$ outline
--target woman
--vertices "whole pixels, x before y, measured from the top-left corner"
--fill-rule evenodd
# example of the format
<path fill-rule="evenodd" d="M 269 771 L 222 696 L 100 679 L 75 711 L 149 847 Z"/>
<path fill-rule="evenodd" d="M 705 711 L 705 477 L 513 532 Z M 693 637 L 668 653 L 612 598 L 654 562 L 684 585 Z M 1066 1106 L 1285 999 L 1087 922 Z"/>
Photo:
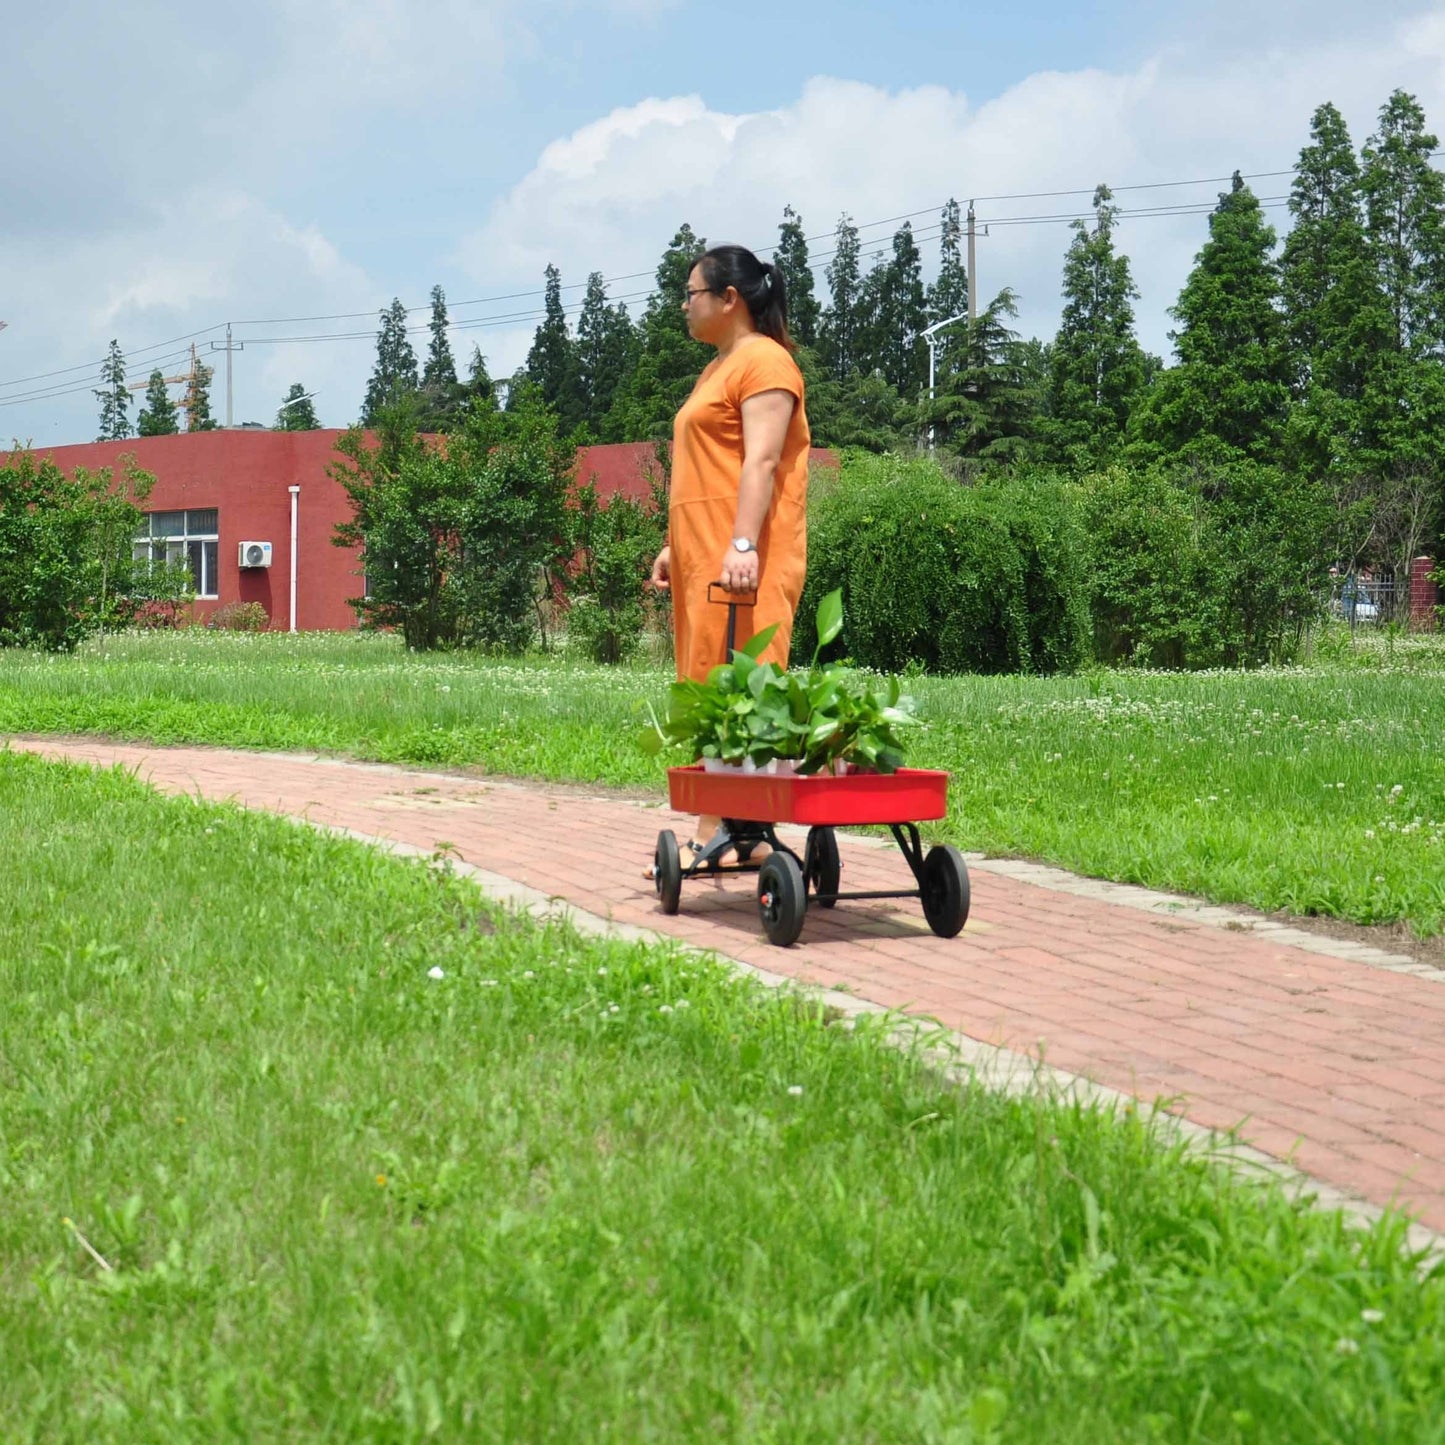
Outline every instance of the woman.
<path fill-rule="evenodd" d="M 802 591 L 806 564 L 806 493 L 810 436 L 805 412 L 803 376 L 792 356 L 783 273 L 741 246 L 727 245 L 711 249 L 692 266 L 682 304 L 691 336 L 717 349 L 675 419 L 668 538 L 651 571 L 654 586 L 673 593 L 677 677 L 705 680 L 710 669 L 725 660 L 727 607 L 707 600 L 709 584 L 720 583 L 729 594 L 756 594 L 756 603 L 738 607 L 737 644 L 774 623 L 778 630 L 760 659 L 786 666 L 795 609 Z M 683 868 L 688 867 L 721 820 L 705 816 L 699 820 L 693 842 L 681 848 Z M 749 863 L 761 863 L 761 852 L 754 851 Z"/>

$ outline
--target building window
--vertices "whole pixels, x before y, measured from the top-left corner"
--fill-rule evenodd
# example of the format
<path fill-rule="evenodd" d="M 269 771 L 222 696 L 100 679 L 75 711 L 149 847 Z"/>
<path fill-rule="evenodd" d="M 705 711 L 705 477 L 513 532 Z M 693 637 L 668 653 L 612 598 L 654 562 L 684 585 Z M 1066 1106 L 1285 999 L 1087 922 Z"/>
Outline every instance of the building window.
<path fill-rule="evenodd" d="M 219 558 L 218 509 L 211 508 L 148 513 L 146 517 L 147 529 L 135 538 L 133 552 L 135 560 L 149 560 L 154 564 L 184 564 L 189 567 L 193 590 L 198 598 L 218 598 L 218 562 Z"/>

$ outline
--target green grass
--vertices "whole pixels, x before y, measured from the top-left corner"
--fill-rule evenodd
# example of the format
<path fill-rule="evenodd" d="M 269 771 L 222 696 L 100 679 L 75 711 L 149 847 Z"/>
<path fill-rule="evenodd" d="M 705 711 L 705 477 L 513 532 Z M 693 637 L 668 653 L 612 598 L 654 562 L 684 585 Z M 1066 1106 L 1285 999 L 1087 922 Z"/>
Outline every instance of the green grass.
<path fill-rule="evenodd" d="M 704 961 L 643 945 L 600 944 L 486 911 L 465 882 L 272 817 L 152 794 L 131 778 L 0 753 L 0 1381 L 0 1431 L 7 1442 L 554 1440 L 838 1442 L 1441 1441 L 1445 1329 L 1441 1285 L 1404 1254 L 1396 1221 L 1360 1234 L 1158 1144 L 1145 1120 L 943 1087 L 871 1025 L 852 1032 Z"/>
<path fill-rule="evenodd" d="M 1376 923 L 1404 921 L 1423 937 L 1445 930 L 1445 647 L 1429 639 L 1331 644 L 1329 659 L 1309 668 L 1206 674 L 1096 672 L 1073 678 L 919 678 L 913 685 L 930 728 L 916 740 L 913 759 L 954 773 L 950 819 L 939 833 L 966 848 L 1043 858 L 1098 876 L 1197 893 L 1219 900 Z M 608 669 L 545 659 L 506 664 L 471 657 L 409 657 L 393 638 L 352 636 L 253 637 L 198 632 L 108 639 L 66 659 L 12 653 L 0 656 L 0 731 L 89 732 L 156 741 L 329 751 L 384 761 L 475 766 L 520 775 L 662 789 L 664 765 L 633 746 L 644 699 L 660 700 L 668 677 L 659 667 Z"/>

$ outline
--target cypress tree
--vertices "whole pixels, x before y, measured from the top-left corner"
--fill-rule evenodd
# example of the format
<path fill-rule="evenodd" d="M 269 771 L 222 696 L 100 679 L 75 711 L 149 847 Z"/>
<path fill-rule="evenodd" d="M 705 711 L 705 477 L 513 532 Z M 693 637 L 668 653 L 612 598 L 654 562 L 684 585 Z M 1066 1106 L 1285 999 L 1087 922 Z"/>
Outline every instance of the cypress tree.
<path fill-rule="evenodd" d="M 684 223 L 664 252 L 656 273 L 656 288 L 650 298 L 641 323 L 635 363 L 617 390 L 604 430 L 607 441 L 657 440 L 670 437 L 674 417 L 709 357 L 705 347 L 690 338 L 682 309 L 688 275 L 697 257 L 706 250 L 706 243 Z M 619 326 L 616 339 L 623 337 Z"/>
<path fill-rule="evenodd" d="M 814 281 L 801 219 L 791 206 L 785 206 L 774 260 L 783 274 L 787 298 L 789 331 L 799 346 L 812 348 L 817 340 L 819 320 L 819 305 L 815 295 Z"/>
<path fill-rule="evenodd" d="M 549 264 L 545 270 L 544 316 L 535 333 L 534 340 L 526 361 L 526 376 L 537 389 L 544 404 L 555 410 L 560 409 L 567 381 L 571 342 L 561 295 L 560 273 L 555 265 Z"/>
<path fill-rule="evenodd" d="M 1392 340 L 1392 329 L 1369 254 L 1361 208 L 1360 171 L 1342 115 L 1329 103 L 1317 107 L 1311 122 L 1310 141 L 1301 151 L 1288 203 L 1295 223 L 1285 242 L 1281 260 L 1281 286 L 1298 405 L 1290 415 L 1286 453 L 1291 464 L 1316 477 L 1333 468 L 1353 469 L 1350 450 L 1358 444 L 1364 422 L 1361 407 L 1370 377 Z"/>
<path fill-rule="evenodd" d="M 98 441 L 124 439 L 132 435 L 128 416 L 129 394 L 125 386 L 125 362 L 117 340 L 112 339 L 107 356 L 102 364 L 100 376 L 101 386 L 93 392 L 101 405 Z"/>
<path fill-rule="evenodd" d="M 575 348 L 577 388 L 581 404 L 581 418 L 594 436 L 601 436 L 619 386 L 630 372 L 634 359 L 636 333 L 624 305 L 609 306 L 601 272 L 592 272 L 589 277 L 579 320 Z"/>
<path fill-rule="evenodd" d="M 416 392 L 419 384 L 416 357 L 407 334 L 407 311 L 399 299 L 395 298 L 390 307 L 380 312 L 376 363 L 367 388 L 361 420 L 361 425 L 370 426 L 377 422 L 383 409 Z"/>
<path fill-rule="evenodd" d="M 1289 408 L 1291 372 L 1282 314 L 1278 308 L 1279 276 L 1272 255 L 1276 233 L 1264 220 L 1258 201 L 1236 171 L 1230 191 L 1223 193 L 1209 221 L 1210 234 L 1171 313 L 1181 325 L 1172 335 L 1179 361 L 1151 390 L 1147 404 L 1136 409 L 1139 436 L 1147 453 L 1171 455 L 1201 446 L 1263 461 L 1273 460 Z"/>
<path fill-rule="evenodd" d="M 1117 445 L 1127 425 L 1130 410 L 1144 383 L 1145 361 L 1134 331 L 1133 301 L 1139 294 L 1132 281 L 1128 258 L 1114 250 L 1113 229 L 1118 212 L 1107 186 L 1099 186 L 1094 193 L 1094 226 L 1076 219 L 1063 270 L 1064 305 L 1060 328 L 1049 357 L 1049 418 L 1044 427 L 1051 450 L 1059 459 L 1079 468 L 1104 462 Z"/>
<path fill-rule="evenodd" d="M 422 377 L 423 389 L 444 393 L 457 385 L 457 375 L 448 337 L 449 320 L 443 288 L 438 284 L 433 287 L 431 293 L 432 310 L 429 325 L 430 338 L 427 358 Z"/>
<path fill-rule="evenodd" d="M 286 431 L 303 431 L 319 429 L 319 421 L 316 415 L 312 399 L 301 382 L 292 384 L 278 411 L 274 429 Z"/>
<path fill-rule="evenodd" d="M 149 377 L 144 404 L 137 419 L 137 434 L 142 437 L 177 434 L 179 430 L 176 405 L 169 396 L 162 371 L 155 368 Z"/>
<path fill-rule="evenodd" d="M 1005 287 L 965 329 L 947 378 L 938 386 L 936 402 L 923 408 L 925 417 L 934 423 L 939 444 L 959 455 L 984 460 L 1009 461 L 1029 453 L 1039 399 L 1035 393 L 1039 381 L 1029 348 L 1020 343 L 1016 332 L 1006 322 L 1017 315 L 1016 297 Z"/>
<path fill-rule="evenodd" d="M 1425 114 L 1415 97 L 1397 89 L 1381 109 L 1377 131 L 1365 145 L 1361 187 L 1364 199 L 1369 245 L 1394 328 L 1396 349 L 1411 356 L 1440 356 L 1445 349 L 1445 182 L 1430 160 L 1439 140 L 1425 130 Z"/>
<path fill-rule="evenodd" d="M 940 266 L 938 276 L 928 291 L 926 310 L 929 325 L 966 315 L 968 294 L 966 269 L 962 253 L 962 223 L 959 204 L 951 198 L 942 211 L 940 233 Z M 935 347 L 939 368 L 943 366 L 951 344 L 958 344 L 960 337 L 952 327 L 936 334 Z"/>
<path fill-rule="evenodd" d="M 845 212 L 840 218 L 836 229 L 834 258 L 824 270 L 830 291 L 830 301 L 820 320 L 819 348 L 827 373 L 834 381 L 843 382 L 858 371 L 859 309 L 862 287 L 859 234 L 850 217 Z"/>
<path fill-rule="evenodd" d="M 871 362 L 902 397 L 911 401 L 918 396 L 926 381 L 927 367 L 921 334 L 926 324 L 926 299 L 921 270 L 921 260 L 910 222 L 904 222 L 893 238 L 892 253 L 888 260 L 875 267 L 869 277 L 869 331 Z"/>
<path fill-rule="evenodd" d="M 217 428 L 217 423 L 211 414 L 210 387 L 213 376 L 213 369 L 202 364 L 195 358 L 193 353 L 192 366 L 188 382 L 186 398 L 183 404 L 187 419 L 186 429 L 188 433 L 209 431 Z"/>

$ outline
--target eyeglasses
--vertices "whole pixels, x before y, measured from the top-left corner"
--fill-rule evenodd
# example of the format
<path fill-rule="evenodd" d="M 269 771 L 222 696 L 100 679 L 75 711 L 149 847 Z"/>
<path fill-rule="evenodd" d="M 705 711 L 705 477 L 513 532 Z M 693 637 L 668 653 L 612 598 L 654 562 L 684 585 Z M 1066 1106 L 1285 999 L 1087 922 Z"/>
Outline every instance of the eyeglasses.
<path fill-rule="evenodd" d="M 684 305 L 688 305 L 693 297 L 700 294 L 715 294 L 714 288 L 706 287 L 701 288 L 686 288 L 684 294 Z"/>

